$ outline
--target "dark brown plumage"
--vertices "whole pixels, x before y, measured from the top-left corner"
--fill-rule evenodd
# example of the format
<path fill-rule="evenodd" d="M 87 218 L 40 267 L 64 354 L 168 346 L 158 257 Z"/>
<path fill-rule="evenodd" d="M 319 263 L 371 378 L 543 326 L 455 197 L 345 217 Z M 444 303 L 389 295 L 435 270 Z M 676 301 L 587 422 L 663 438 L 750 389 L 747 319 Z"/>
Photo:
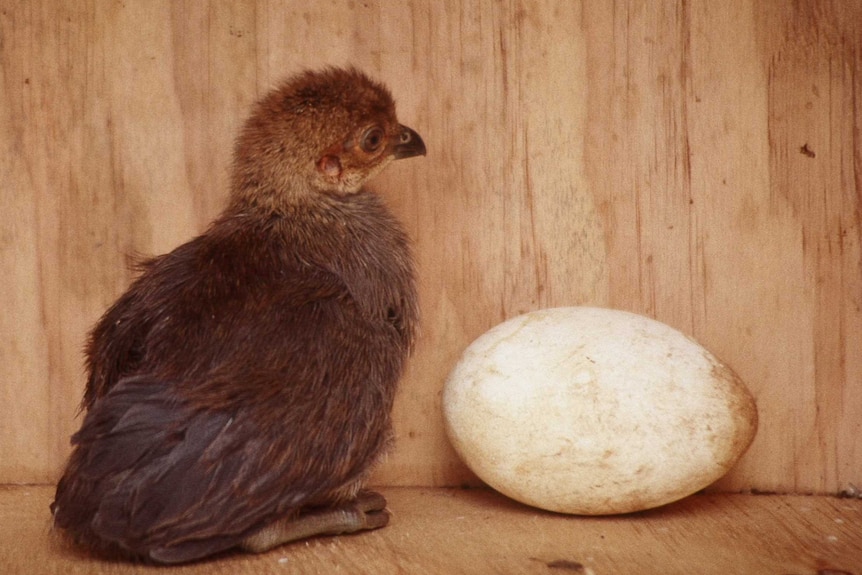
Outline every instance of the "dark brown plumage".
<path fill-rule="evenodd" d="M 362 490 L 372 467 L 390 442 L 390 413 L 397 382 L 413 342 L 417 319 L 417 304 L 408 238 L 378 197 L 361 186 L 393 160 L 426 153 L 417 133 L 399 124 L 390 92 L 354 69 L 329 69 L 297 75 L 259 101 L 236 143 L 230 205 L 202 236 L 141 265 L 141 274 L 93 328 L 86 351 L 89 376 L 83 402 L 86 414 L 52 506 L 55 524 L 86 548 L 167 563 L 190 561 L 236 547 L 259 551 L 302 537 L 380 527 L 389 521 L 382 496 Z"/>

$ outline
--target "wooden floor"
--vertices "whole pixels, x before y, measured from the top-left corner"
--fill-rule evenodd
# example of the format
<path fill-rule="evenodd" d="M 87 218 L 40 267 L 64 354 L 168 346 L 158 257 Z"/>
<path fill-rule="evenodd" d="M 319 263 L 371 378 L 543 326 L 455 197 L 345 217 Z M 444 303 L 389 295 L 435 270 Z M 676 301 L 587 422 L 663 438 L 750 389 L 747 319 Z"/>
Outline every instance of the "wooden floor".
<path fill-rule="evenodd" d="M 515 574 L 526 573 L 612 575 L 684 574 L 689 575 L 862 575 L 862 500 L 823 497 L 746 495 L 698 495 L 656 511 L 609 518 L 587 518 L 552 514 L 525 507 L 489 491 L 406 488 L 381 489 L 386 494 L 393 517 L 389 527 L 378 531 L 302 542 L 260 556 L 232 555 L 199 564 L 172 568 L 170 573 L 244 574 L 288 573 L 293 574 Z M 119 574 L 166 571 L 157 567 L 99 561 L 65 549 L 52 538 L 48 508 L 53 488 L 45 486 L 0 487 L 0 573 Z"/>

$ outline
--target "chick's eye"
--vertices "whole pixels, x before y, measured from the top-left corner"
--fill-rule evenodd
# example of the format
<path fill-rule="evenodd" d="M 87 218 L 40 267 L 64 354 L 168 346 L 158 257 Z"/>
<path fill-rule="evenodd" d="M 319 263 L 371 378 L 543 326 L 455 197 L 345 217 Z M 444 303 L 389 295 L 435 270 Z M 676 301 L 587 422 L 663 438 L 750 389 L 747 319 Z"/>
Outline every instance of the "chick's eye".
<path fill-rule="evenodd" d="M 370 129 L 362 136 L 361 145 L 362 150 L 368 153 L 372 153 L 378 151 L 384 143 L 384 132 L 380 127 L 375 127 Z"/>

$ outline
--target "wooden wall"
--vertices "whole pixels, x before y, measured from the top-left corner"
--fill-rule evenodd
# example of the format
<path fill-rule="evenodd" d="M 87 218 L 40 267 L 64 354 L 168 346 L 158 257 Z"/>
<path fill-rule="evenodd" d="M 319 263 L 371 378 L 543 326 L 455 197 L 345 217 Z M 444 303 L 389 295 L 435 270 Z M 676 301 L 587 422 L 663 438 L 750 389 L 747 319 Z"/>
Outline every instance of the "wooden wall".
<path fill-rule="evenodd" d="M 252 100 L 289 72 L 320 65 L 354 63 L 389 84 L 398 100 L 401 120 L 421 132 L 429 147 L 428 157 L 395 164 L 375 182 L 416 240 L 424 321 L 422 337 L 396 406 L 398 449 L 378 472 L 379 484 L 450 485 L 476 481 L 456 459 L 443 434 L 439 405 L 443 380 L 464 347 L 477 335 L 507 317 L 540 307 L 587 304 L 644 312 L 692 335 L 736 369 L 758 398 L 761 432 L 746 457 L 717 488 L 836 493 L 862 482 L 862 2 L 813 0 L 643 1 L 358 1 L 348 2 L 154 0 L 0 1 L 0 482 L 53 482 L 66 456 L 83 382 L 80 352 L 87 329 L 130 281 L 128 254 L 165 252 L 204 229 L 224 201 L 232 139 Z"/>

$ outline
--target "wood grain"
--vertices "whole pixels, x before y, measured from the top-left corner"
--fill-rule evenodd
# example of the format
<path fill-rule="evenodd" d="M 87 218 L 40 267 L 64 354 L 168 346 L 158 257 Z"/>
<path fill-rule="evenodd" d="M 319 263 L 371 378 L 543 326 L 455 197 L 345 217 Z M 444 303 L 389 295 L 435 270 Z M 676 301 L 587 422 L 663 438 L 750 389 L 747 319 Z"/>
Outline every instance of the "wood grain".
<path fill-rule="evenodd" d="M 652 512 L 604 518 L 585 518 L 543 512 L 517 504 L 489 491 L 412 488 L 392 488 L 385 490 L 393 516 L 388 528 L 351 536 L 320 538 L 283 547 L 259 556 L 235 554 L 202 563 L 170 568 L 176 574 L 294 573 L 299 574 L 464 574 L 679 575 L 695 573 L 702 575 L 859 575 L 862 571 L 862 502 L 824 497 L 714 495 L 696 496 Z M 102 561 L 65 546 L 52 535 L 46 511 L 52 492 L 46 487 L 0 488 L 0 571 L 9 575 L 38 573 L 71 575 L 96 572 L 111 575 L 164 572 L 163 568 Z"/>
<path fill-rule="evenodd" d="M 51 482 L 65 459 L 83 383 L 80 351 L 89 327 L 129 282 L 128 256 L 165 252 L 203 230 L 224 202 L 233 135 L 252 101 L 282 76 L 307 66 L 353 63 L 387 82 L 397 97 L 402 121 L 420 130 L 430 149 L 427 158 L 396 164 L 375 183 L 415 238 L 421 278 L 423 334 L 396 406 L 397 450 L 378 471 L 377 483 L 436 486 L 478 482 L 456 458 L 443 433 L 439 404 L 443 381 L 464 347 L 484 330 L 512 315 L 542 307 L 586 304 L 616 307 L 650 315 L 695 337 L 736 369 L 757 396 L 761 419 L 759 436 L 741 463 L 715 489 L 831 493 L 862 485 L 862 210 L 862 4 L 853 1 L 603 2 L 356 2 L 341 4 L 278 1 L 24 2 L 0 0 L 0 288 L 5 297 L 0 323 L 0 482 Z"/>

